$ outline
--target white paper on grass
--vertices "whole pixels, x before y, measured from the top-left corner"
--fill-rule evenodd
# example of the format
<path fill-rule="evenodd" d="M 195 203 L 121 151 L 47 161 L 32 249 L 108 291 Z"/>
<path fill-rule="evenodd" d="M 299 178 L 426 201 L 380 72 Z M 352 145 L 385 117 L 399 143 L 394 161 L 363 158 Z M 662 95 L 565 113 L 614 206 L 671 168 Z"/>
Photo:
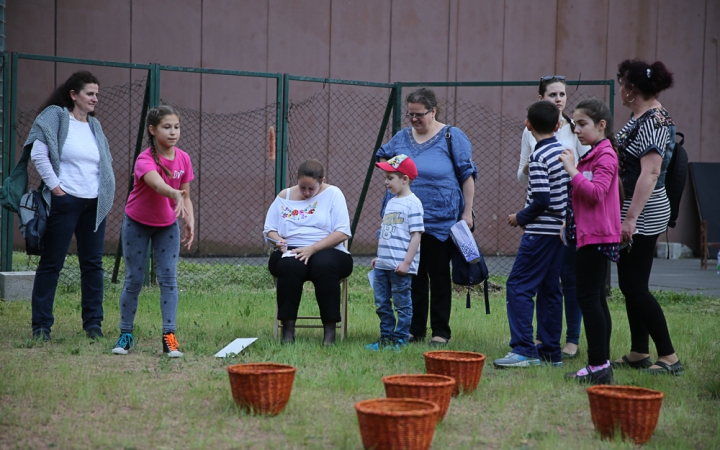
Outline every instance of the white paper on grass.
<path fill-rule="evenodd" d="M 225 347 L 215 354 L 215 357 L 225 357 L 231 354 L 238 354 L 244 349 L 258 339 L 256 338 L 237 338 Z"/>
<path fill-rule="evenodd" d="M 374 289 L 374 284 L 375 274 L 374 269 L 367 273 L 370 286 L 370 287 Z"/>

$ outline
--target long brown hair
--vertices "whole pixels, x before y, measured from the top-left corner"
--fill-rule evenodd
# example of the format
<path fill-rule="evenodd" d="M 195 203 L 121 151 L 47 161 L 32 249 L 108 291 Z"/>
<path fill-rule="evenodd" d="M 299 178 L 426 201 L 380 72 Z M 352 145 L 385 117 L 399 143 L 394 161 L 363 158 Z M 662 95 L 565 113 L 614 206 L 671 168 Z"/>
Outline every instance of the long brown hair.
<path fill-rule="evenodd" d="M 161 105 L 153 108 L 147 113 L 146 126 L 148 135 L 148 139 L 150 144 L 152 157 L 157 165 L 162 168 L 167 177 L 173 176 L 169 169 L 162 164 L 159 158 L 156 147 L 155 137 L 149 130 L 151 125 L 155 130 L 164 117 L 170 115 L 174 115 L 180 117 L 177 111 L 172 107 L 168 105 Z"/>

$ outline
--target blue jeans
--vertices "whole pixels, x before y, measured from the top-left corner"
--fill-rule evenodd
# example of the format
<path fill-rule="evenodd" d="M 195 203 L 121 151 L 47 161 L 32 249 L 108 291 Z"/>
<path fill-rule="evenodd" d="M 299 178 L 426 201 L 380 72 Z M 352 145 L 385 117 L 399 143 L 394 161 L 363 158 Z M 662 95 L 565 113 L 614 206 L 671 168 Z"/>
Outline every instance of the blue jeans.
<path fill-rule="evenodd" d="M 122 228 L 122 246 L 126 272 L 124 284 L 120 299 L 120 330 L 124 333 L 133 331 L 139 296 L 145 277 L 146 256 L 151 240 L 154 250 L 154 260 L 157 267 L 157 279 L 160 289 L 160 303 L 163 322 L 163 333 L 175 332 L 178 303 L 177 274 L 177 266 L 180 249 L 180 232 L 177 222 L 165 227 L 157 227 L 142 224 L 125 215 Z"/>
<path fill-rule="evenodd" d="M 32 295 L 32 331 L 43 329 L 50 330 L 54 323 L 53 306 L 59 275 L 63 267 L 73 234 L 76 238 L 81 276 L 81 312 L 84 330 L 100 328 L 103 320 L 104 273 L 102 263 L 106 222 L 104 219 L 95 232 L 97 199 L 85 199 L 66 194 L 62 196 L 53 196 L 44 239 L 45 244 L 36 273 Z"/>
<path fill-rule="evenodd" d="M 561 362 L 560 340 L 562 331 L 562 297 L 559 280 L 563 256 L 563 244 L 558 235 L 542 235 L 524 233 L 515 261 L 507 281 L 507 310 L 511 336 L 510 345 L 514 353 L 532 358 L 540 358 L 554 362 Z M 533 317 L 535 306 L 532 298 L 536 295 L 537 306 L 538 338 L 544 343 L 538 348 L 533 344 Z"/>
<path fill-rule="evenodd" d="M 411 296 L 412 280 L 412 275 L 400 275 L 391 270 L 376 269 L 373 287 L 377 314 L 380 320 L 380 332 L 381 338 L 395 340 L 402 339 L 406 341 L 409 340 L 410 328 L 413 312 L 413 308 Z M 393 311 L 393 304 L 397 318 L 397 322 Z"/>

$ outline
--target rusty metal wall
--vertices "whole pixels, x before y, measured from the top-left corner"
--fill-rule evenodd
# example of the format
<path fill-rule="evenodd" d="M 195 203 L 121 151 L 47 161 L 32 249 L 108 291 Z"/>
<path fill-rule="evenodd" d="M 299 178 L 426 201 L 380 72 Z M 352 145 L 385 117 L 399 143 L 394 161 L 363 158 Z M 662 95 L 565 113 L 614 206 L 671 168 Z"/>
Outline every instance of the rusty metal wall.
<path fill-rule="evenodd" d="M 676 85 L 660 97 L 685 135 L 690 161 L 720 162 L 715 136 L 720 116 L 720 74 L 718 42 L 720 35 L 720 3 L 715 0 L 664 1 L 660 0 L 392 0 L 157 0 L 150 2 L 139 0 L 24 0 L 7 4 L 7 49 L 11 51 L 83 58 L 268 72 L 386 82 L 411 81 L 528 80 L 552 73 L 585 79 L 614 78 L 618 62 L 628 57 L 662 61 L 675 73 Z M 183 107 L 210 113 L 233 113 L 249 106 L 274 102 L 274 87 L 264 80 L 249 84 L 216 77 L 167 74 L 161 88 Z M 440 90 L 438 96 L 481 104 L 509 118 L 522 118 L 526 106 L 537 97 L 531 90 L 507 89 L 457 89 Z M 66 78 L 70 69 L 58 63 L 49 71 L 40 63 L 29 63 L 20 75 L 27 80 L 18 94 L 29 104 L 39 105 L 56 83 Z M 695 206 L 688 194 L 683 202 L 678 228 L 670 230 L 669 238 L 698 248 Z M 143 76 L 130 70 L 96 70 L 104 85 L 124 85 Z M 308 84 L 293 91 L 293 99 L 315 95 L 319 87 Z M 630 115 L 615 96 L 617 127 Z"/>

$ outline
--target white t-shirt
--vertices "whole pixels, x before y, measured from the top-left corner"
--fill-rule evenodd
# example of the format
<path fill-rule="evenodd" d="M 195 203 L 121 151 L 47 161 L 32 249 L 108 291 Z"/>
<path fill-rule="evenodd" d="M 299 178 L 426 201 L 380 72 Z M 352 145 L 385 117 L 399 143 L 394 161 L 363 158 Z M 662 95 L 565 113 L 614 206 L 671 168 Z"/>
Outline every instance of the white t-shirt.
<path fill-rule="evenodd" d="M 96 139 L 88 123 L 78 121 L 70 114 L 69 128 L 67 137 L 60 152 L 59 176 L 55 174 L 48 156 L 48 147 L 41 141 L 35 140 L 31 153 L 31 158 L 38 172 L 48 188 L 53 189 L 58 186 L 67 193 L 75 197 L 90 199 L 98 197 L 100 171 L 99 169 L 100 157 Z"/>
<path fill-rule="evenodd" d="M 391 198 L 386 206 L 381 227 L 378 248 L 378 256 L 375 269 L 393 270 L 404 261 L 411 239 L 411 232 L 424 232 L 423 216 L 424 212 L 421 202 L 414 193 L 400 198 L 395 197 Z M 408 274 L 417 274 L 420 256 L 420 248 L 418 248 L 409 269 Z"/>
<path fill-rule="evenodd" d="M 285 239 L 289 247 L 305 247 L 316 243 L 335 231 L 339 231 L 350 237 L 351 233 L 350 220 L 345 198 L 340 189 L 334 186 L 330 186 L 310 199 L 297 201 L 284 198 L 276 197 L 269 209 L 266 218 L 263 232 L 266 237 L 269 231 L 276 231 L 281 237 Z M 339 243 L 335 248 L 348 253 L 343 244 Z M 286 193 L 289 197 L 289 188 Z"/>
<path fill-rule="evenodd" d="M 589 150 L 590 146 L 581 145 L 577 137 L 573 132 L 569 123 L 565 123 L 556 133 L 555 136 L 565 148 L 569 148 L 573 149 L 575 157 L 575 165 L 577 165 L 579 158 Z M 523 184 L 528 183 L 528 176 L 523 173 L 523 169 L 527 162 L 530 155 L 534 150 L 537 142 L 531 132 L 526 127 L 523 132 L 521 148 L 521 155 L 517 175 L 518 180 Z"/>

